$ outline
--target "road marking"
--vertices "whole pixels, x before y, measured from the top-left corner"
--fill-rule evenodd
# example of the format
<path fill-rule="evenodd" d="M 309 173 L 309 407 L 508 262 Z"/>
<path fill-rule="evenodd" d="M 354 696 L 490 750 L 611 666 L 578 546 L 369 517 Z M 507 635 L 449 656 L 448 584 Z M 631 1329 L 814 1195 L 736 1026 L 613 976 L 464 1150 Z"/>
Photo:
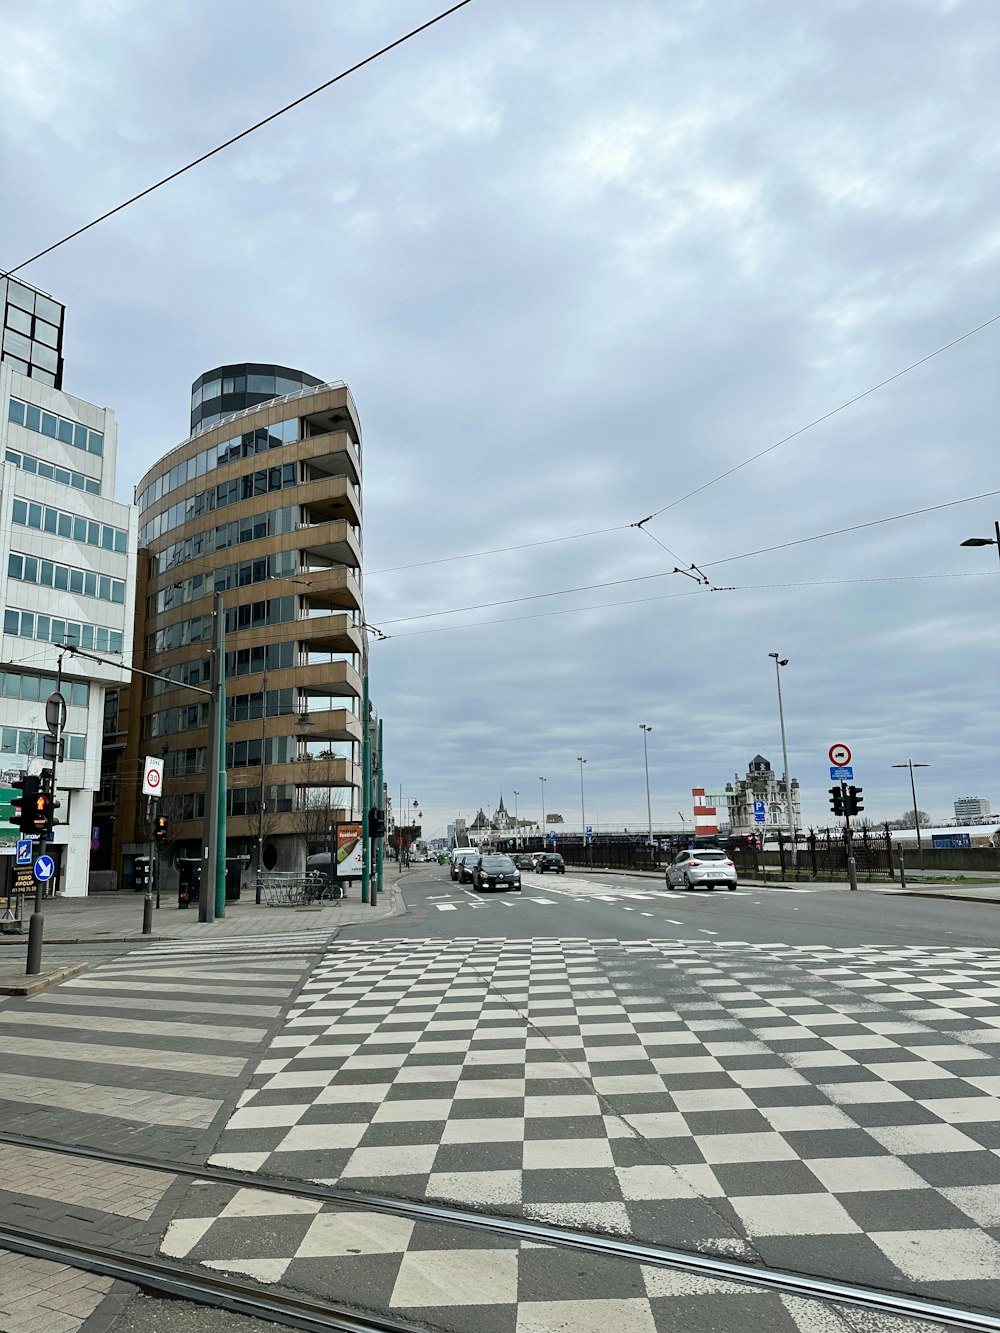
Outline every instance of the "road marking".
<path fill-rule="evenodd" d="M 678 925 L 685 924 L 681 921 L 672 919 L 666 919 L 669 924 L 673 924 Z"/>
<path fill-rule="evenodd" d="M 446 911 L 457 910 L 457 904 L 438 903 L 440 904 L 435 904 L 437 910 Z"/>
<path fill-rule="evenodd" d="M 700 933 L 704 933 L 712 935 L 718 934 L 718 932 L 705 928 L 700 928 Z"/>
<path fill-rule="evenodd" d="M 652 917 L 653 915 L 652 913 L 648 912 L 642 912 L 641 915 L 645 917 Z"/>

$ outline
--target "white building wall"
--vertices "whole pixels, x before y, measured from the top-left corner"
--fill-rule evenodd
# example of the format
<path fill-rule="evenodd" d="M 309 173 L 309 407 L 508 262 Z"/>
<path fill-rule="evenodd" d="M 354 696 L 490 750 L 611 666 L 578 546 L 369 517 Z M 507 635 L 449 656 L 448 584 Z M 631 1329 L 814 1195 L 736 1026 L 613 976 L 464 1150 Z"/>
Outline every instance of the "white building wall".
<path fill-rule="evenodd" d="M 61 891 L 68 896 L 85 896 L 88 887 L 93 797 L 99 787 L 105 686 L 128 679 L 117 663 L 131 663 L 137 539 L 137 511 L 114 500 L 117 430 L 113 412 L 27 378 L 0 363 L 0 671 L 18 676 L 56 677 L 61 657 L 66 696 L 74 681 L 88 685 L 87 707 L 69 706 L 65 735 L 85 738 L 83 758 L 69 757 L 57 767 L 57 843 L 65 846 Z M 31 571 L 43 576 L 42 561 L 97 577 L 124 583 L 123 600 L 116 602 L 11 576 L 11 554 L 39 562 Z M 17 751 L 28 730 L 44 731 L 44 690 L 38 700 L 11 697 L 6 688 L 0 695 L 0 768 L 21 766 Z M 103 449 L 98 455 L 10 419 L 10 399 L 33 406 L 64 423 L 73 423 L 103 435 Z M 86 541 L 76 520 L 70 533 L 44 529 L 45 509 L 88 522 L 87 535 L 110 528 L 126 532 L 125 551 Z M 14 613 L 28 613 L 34 633 L 40 615 L 50 637 L 41 639 L 13 632 Z M 16 502 L 42 507 L 43 521 L 37 528 L 14 522 Z M 94 659 L 64 650 L 77 635 L 95 635 Z M 99 483 L 102 494 L 94 495 L 65 480 L 66 474 Z M 48 765 L 38 756 L 25 756 L 33 773 Z M 59 470 L 64 480 L 38 475 L 37 466 Z M 62 640 L 52 643 L 53 621 L 63 622 Z M 12 838 L 0 836 L 0 853 L 10 854 Z M 110 643 L 96 647 L 97 634 L 107 632 Z M 120 636 L 119 650 L 111 652 L 110 635 Z M 22 462 L 9 461 L 12 453 Z"/>

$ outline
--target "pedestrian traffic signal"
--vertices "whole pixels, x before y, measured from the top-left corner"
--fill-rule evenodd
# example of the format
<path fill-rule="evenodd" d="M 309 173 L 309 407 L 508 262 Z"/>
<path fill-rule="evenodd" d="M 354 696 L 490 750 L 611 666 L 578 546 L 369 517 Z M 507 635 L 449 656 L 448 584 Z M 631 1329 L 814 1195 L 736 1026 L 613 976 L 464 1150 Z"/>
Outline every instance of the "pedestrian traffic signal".
<path fill-rule="evenodd" d="M 386 819 L 384 810 L 376 808 L 369 809 L 368 824 L 369 839 L 383 838 L 386 833 Z"/>
<path fill-rule="evenodd" d="M 864 808 L 863 804 L 862 795 L 863 788 L 851 785 L 847 789 L 846 813 L 850 815 L 856 815 Z"/>
<path fill-rule="evenodd" d="M 845 813 L 844 790 L 839 784 L 829 788 L 830 798 L 830 807 L 832 812 L 836 815 L 842 817 Z"/>
<path fill-rule="evenodd" d="M 39 791 L 35 798 L 32 814 L 32 827 L 31 831 L 37 834 L 42 841 L 51 841 L 53 821 L 53 803 L 52 798 L 46 791 Z"/>
<path fill-rule="evenodd" d="M 156 818 L 154 825 L 154 837 L 157 842 L 161 842 L 167 839 L 169 828 L 169 818 L 161 815 Z"/>
<path fill-rule="evenodd" d="M 35 833 L 35 807 L 41 784 L 38 776 L 25 773 L 13 781 L 12 788 L 23 792 L 22 796 L 14 798 L 11 802 L 15 822 L 22 834 L 30 835 Z"/>

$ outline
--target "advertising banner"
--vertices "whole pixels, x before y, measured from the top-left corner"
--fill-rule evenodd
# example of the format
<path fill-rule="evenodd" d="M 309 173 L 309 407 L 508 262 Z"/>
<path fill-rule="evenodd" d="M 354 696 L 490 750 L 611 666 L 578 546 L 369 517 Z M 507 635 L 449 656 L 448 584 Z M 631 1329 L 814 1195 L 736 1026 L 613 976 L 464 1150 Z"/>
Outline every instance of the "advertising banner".
<path fill-rule="evenodd" d="M 336 844 L 336 873 L 338 877 L 353 878 L 360 878 L 362 871 L 363 844 L 362 839 L 363 827 L 361 821 L 340 823 L 335 826 Z"/>

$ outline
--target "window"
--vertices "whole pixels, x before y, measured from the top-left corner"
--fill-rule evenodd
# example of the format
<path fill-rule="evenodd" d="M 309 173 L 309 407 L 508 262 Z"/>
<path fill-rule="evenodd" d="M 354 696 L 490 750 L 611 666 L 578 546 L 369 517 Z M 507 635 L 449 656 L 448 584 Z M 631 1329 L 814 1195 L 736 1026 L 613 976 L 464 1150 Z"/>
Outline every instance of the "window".
<path fill-rule="evenodd" d="M 39 561 L 34 557 L 11 553 L 8 559 L 8 577 L 15 580 L 68 590 L 78 595 L 91 597 L 104 601 L 124 604 L 125 586 L 123 581 L 74 568 L 55 564 L 48 560 Z"/>
<path fill-rule="evenodd" d="M 14 524 L 26 526 L 67 537 L 71 536 L 78 542 L 121 553 L 127 552 L 127 533 L 122 530 L 58 510 L 33 503 L 27 505 L 22 501 L 15 500 L 12 507 L 12 520 Z"/>
<path fill-rule="evenodd" d="M 99 456 L 103 454 L 104 435 L 100 432 L 92 430 L 81 424 L 48 412 L 43 412 L 37 407 L 12 398 L 9 403 L 8 417 L 10 421 L 36 433 L 40 433 L 82 451 Z M 30 354 L 24 354 L 37 365 L 55 371 L 58 364 L 57 354 L 49 349 L 57 346 L 55 341 L 45 347 L 46 338 L 39 339 L 36 331 L 36 342 L 30 345 Z"/>

